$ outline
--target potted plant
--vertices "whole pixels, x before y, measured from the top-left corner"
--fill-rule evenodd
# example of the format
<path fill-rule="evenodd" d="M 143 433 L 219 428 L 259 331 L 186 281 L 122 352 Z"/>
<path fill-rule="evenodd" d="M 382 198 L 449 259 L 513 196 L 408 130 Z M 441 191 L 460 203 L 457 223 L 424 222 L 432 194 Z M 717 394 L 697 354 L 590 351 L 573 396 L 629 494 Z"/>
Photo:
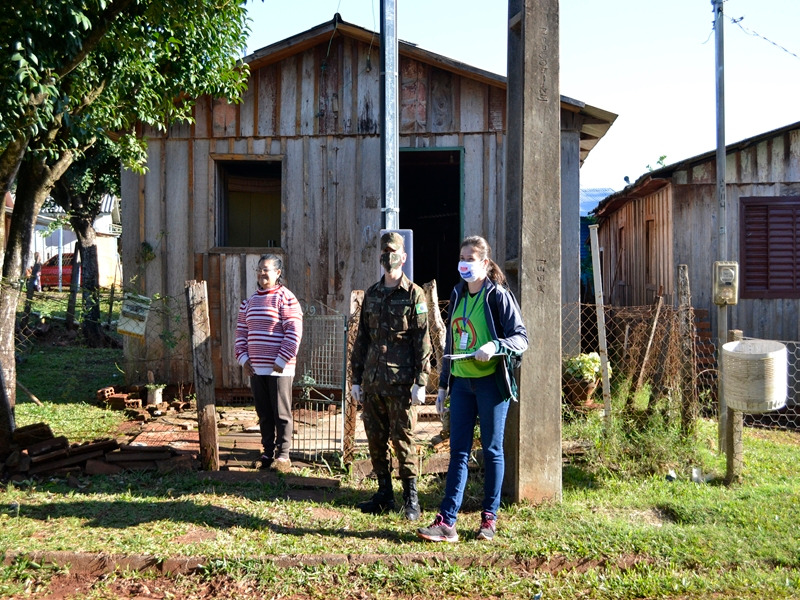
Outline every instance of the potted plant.
<path fill-rule="evenodd" d="M 146 405 L 156 405 L 160 404 L 163 400 L 163 390 L 166 386 L 166 384 L 149 383 L 144 386 L 147 390 L 147 394 Z"/>
<path fill-rule="evenodd" d="M 589 352 L 565 358 L 562 362 L 562 378 L 564 398 L 571 406 L 581 407 L 591 403 L 591 399 L 597 387 L 601 373 L 601 360 L 598 352 Z M 609 364 L 609 375 L 612 370 Z"/>

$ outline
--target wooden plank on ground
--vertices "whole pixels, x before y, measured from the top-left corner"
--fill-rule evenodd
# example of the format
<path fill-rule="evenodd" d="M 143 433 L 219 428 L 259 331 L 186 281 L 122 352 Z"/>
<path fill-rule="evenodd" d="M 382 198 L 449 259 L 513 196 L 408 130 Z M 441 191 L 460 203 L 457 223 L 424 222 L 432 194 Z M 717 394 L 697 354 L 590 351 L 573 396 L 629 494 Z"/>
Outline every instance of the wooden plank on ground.
<path fill-rule="evenodd" d="M 32 457 L 63 449 L 68 448 L 69 442 L 65 436 L 60 436 L 58 437 L 45 440 L 28 445 L 25 449 L 27 450 L 29 456 Z"/>
<path fill-rule="evenodd" d="M 34 474 L 52 471 L 65 467 L 79 464 L 92 458 L 96 458 L 103 455 L 103 450 L 98 450 L 93 452 L 82 454 L 75 456 L 69 456 L 65 458 L 32 466 L 28 471 L 29 474 Z"/>
<path fill-rule="evenodd" d="M 76 455 L 97 450 L 110 451 L 118 448 L 119 444 L 116 439 L 105 439 L 83 444 L 71 446 L 69 450 L 70 455 Z"/>
<path fill-rule="evenodd" d="M 123 452 L 155 453 L 160 452 L 171 451 L 170 446 L 166 445 L 161 445 L 149 446 L 134 444 L 123 444 L 119 446 L 119 450 Z"/>
<path fill-rule="evenodd" d="M 171 452 L 137 452 L 127 451 L 125 452 L 112 452 L 105 455 L 105 460 L 112 463 L 146 461 L 152 461 L 169 460 L 173 456 Z"/>

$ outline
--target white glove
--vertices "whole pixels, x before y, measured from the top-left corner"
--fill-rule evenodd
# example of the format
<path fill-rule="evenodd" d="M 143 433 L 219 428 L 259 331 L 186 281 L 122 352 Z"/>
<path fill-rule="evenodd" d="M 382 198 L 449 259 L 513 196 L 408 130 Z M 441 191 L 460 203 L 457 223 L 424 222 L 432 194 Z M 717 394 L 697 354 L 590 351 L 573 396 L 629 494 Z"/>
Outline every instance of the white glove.
<path fill-rule="evenodd" d="M 447 390 L 443 388 L 439 388 L 438 390 L 436 402 L 436 410 L 439 415 L 449 412 L 449 407 L 445 407 L 445 402 L 447 395 Z"/>
<path fill-rule="evenodd" d="M 496 347 L 494 342 L 490 341 L 480 347 L 475 353 L 474 359 L 482 362 L 486 362 L 490 360 L 490 358 L 494 356 L 496 352 Z"/>
<path fill-rule="evenodd" d="M 414 384 L 411 389 L 411 395 L 412 405 L 421 405 L 425 403 L 425 387 Z"/>
<path fill-rule="evenodd" d="M 351 397 L 359 406 L 362 405 L 363 393 L 360 385 L 356 384 L 351 386 L 351 391 L 350 393 Z"/>

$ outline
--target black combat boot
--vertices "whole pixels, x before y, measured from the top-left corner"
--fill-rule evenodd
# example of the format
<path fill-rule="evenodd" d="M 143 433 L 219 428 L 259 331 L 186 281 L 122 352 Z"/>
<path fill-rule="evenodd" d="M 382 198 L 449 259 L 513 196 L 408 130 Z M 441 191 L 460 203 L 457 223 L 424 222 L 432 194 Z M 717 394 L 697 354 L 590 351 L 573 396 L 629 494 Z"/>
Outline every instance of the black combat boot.
<path fill-rule="evenodd" d="M 370 514 L 380 514 L 395 509 L 394 496 L 392 486 L 391 475 L 387 474 L 378 476 L 378 490 L 369 500 L 359 503 L 357 506 L 362 512 Z"/>
<path fill-rule="evenodd" d="M 417 485 L 417 481 L 416 477 L 411 477 L 402 480 L 403 488 L 403 498 L 404 502 L 403 509 L 406 520 L 414 521 L 418 520 L 420 516 L 420 507 L 418 502 Z"/>

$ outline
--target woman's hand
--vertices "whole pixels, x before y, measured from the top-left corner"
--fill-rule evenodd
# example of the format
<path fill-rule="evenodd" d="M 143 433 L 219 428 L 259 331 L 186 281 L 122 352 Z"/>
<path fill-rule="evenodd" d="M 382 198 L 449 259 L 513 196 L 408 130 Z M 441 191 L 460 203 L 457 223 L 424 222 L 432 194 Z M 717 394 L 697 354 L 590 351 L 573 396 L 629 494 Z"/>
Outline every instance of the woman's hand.
<path fill-rule="evenodd" d="M 245 376 L 250 377 L 254 376 L 255 372 L 252 366 L 250 359 L 249 359 L 244 363 L 243 368 Z"/>
<path fill-rule="evenodd" d="M 496 351 L 495 341 L 490 341 L 480 347 L 475 353 L 474 359 L 483 362 L 487 362 L 495 355 Z"/>

